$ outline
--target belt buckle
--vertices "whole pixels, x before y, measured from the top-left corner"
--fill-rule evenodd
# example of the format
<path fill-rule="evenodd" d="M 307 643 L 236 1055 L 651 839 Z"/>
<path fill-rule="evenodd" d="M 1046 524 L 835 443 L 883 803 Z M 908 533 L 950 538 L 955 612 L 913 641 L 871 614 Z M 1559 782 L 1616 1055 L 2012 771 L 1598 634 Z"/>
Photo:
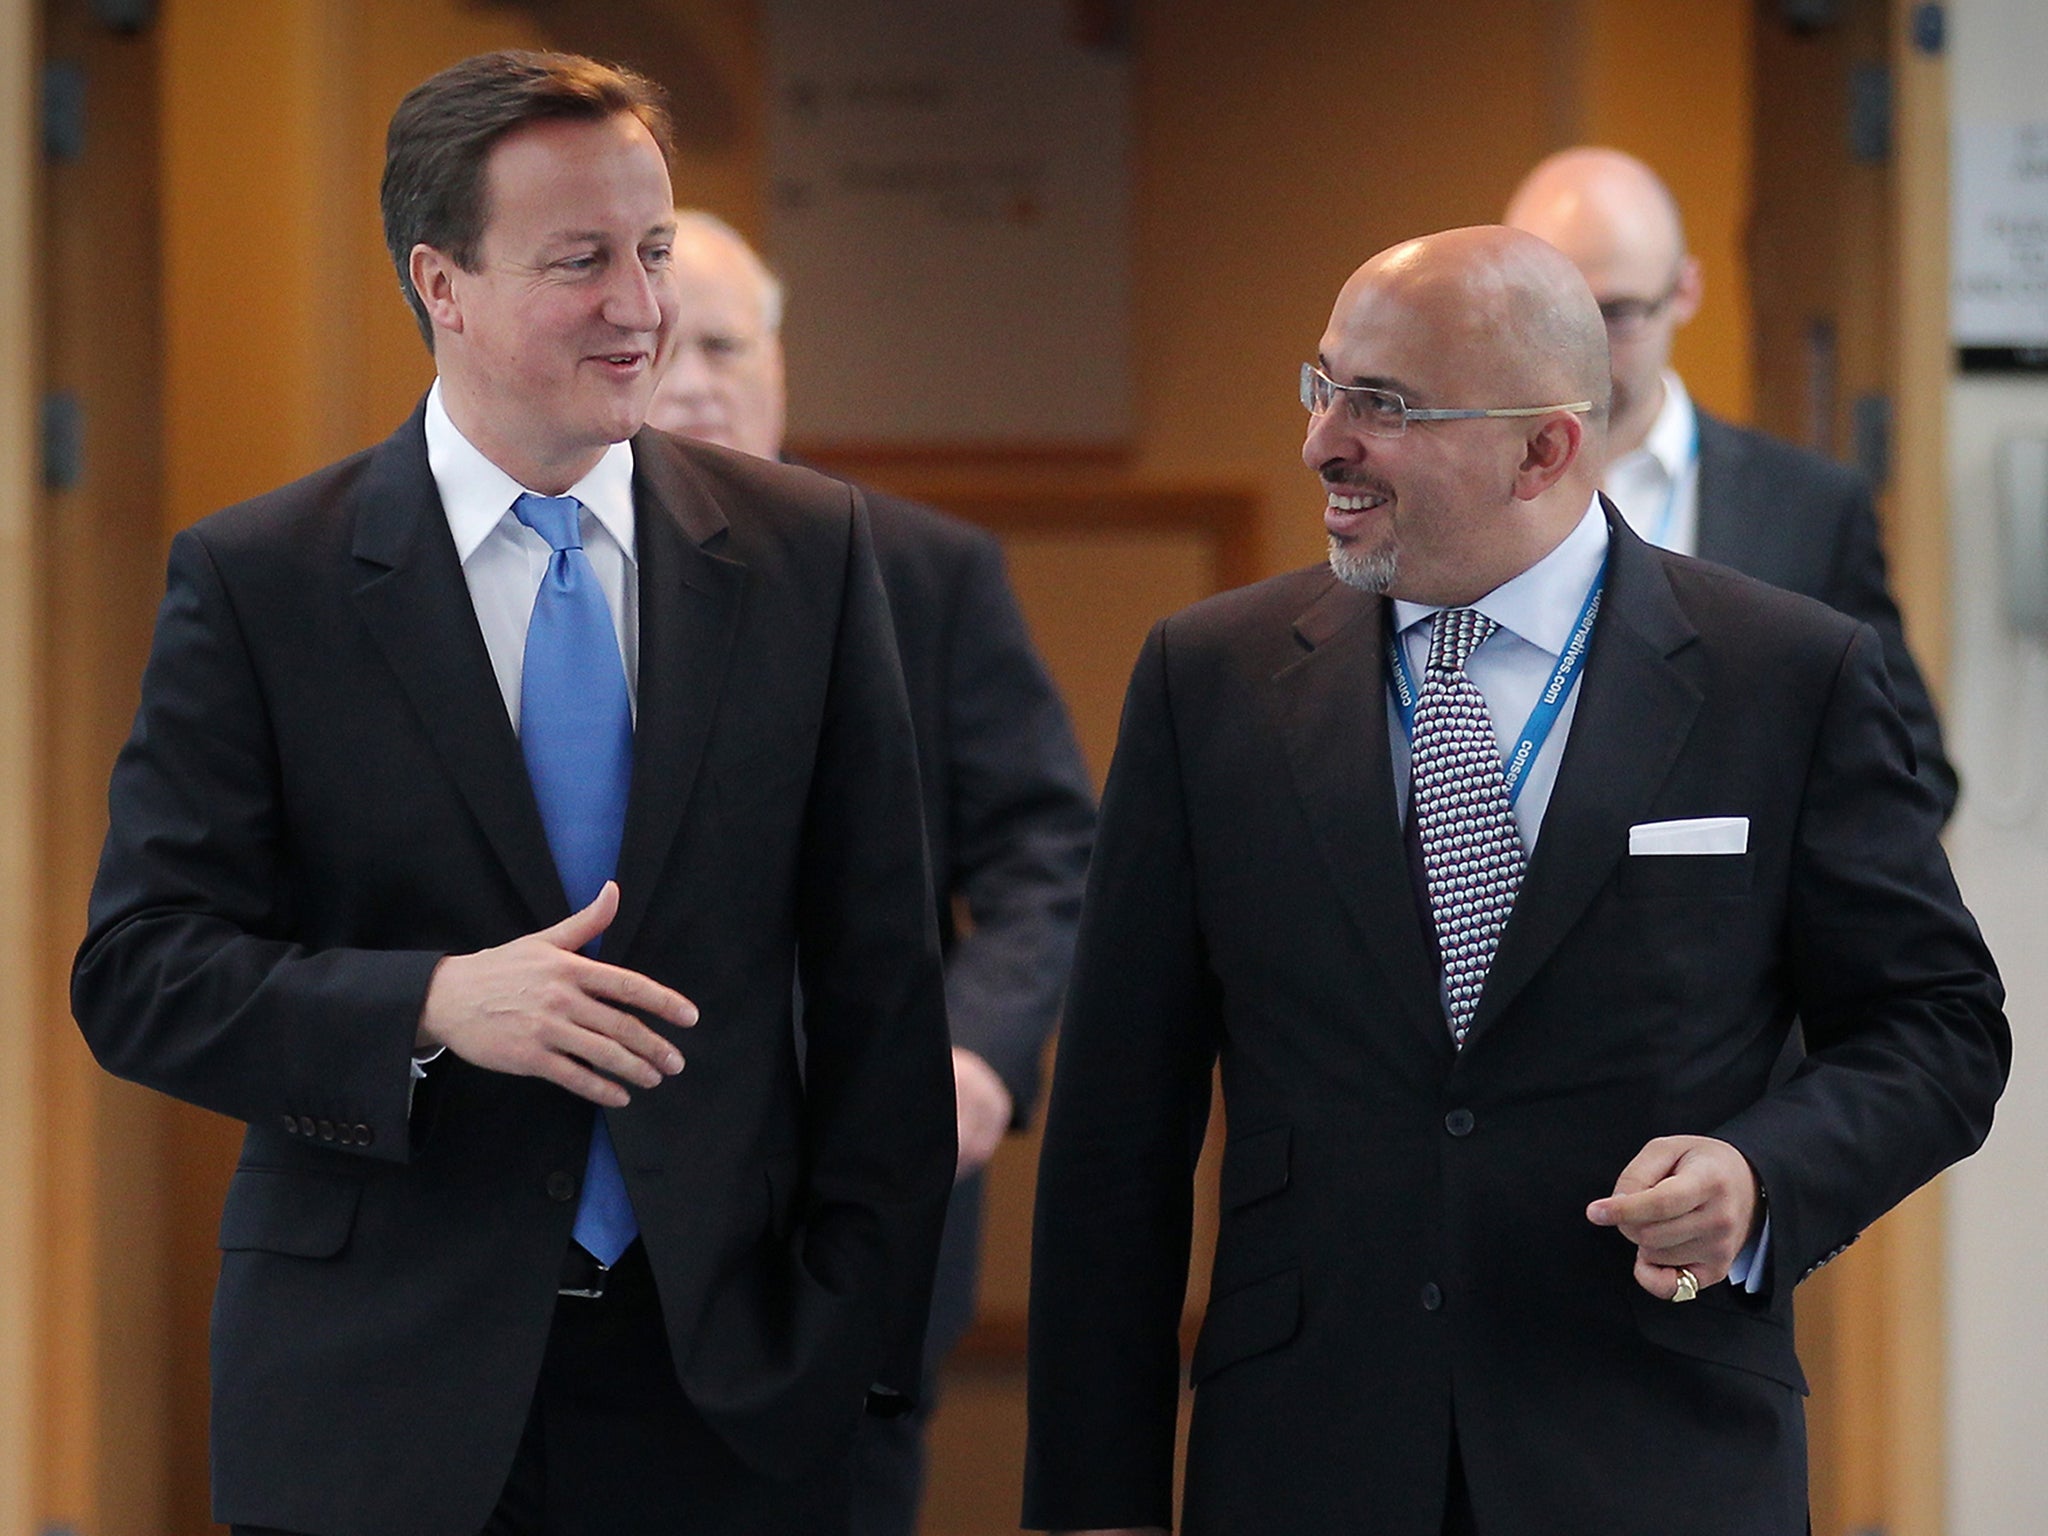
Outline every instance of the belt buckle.
<path fill-rule="evenodd" d="M 579 1246 L 572 1243 L 564 1264 L 557 1296 L 584 1299 L 599 1299 L 605 1294 L 606 1282 L 611 1266 L 604 1264 Z"/>

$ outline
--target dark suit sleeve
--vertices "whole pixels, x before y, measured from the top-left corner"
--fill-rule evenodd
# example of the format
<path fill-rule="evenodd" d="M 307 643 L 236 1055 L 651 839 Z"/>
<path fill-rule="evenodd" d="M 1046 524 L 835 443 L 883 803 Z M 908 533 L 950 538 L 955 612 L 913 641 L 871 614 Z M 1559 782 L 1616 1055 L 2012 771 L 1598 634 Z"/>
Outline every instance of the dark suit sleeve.
<path fill-rule="evenodd" d="M 1037 1193 L 1029 1333 L 1030 1400 L 1024 1523 L 1030 1529 L 1170 1525 L 1180 1355 L 1178 1336 L 1190 1255 L 1193 1174 L 1207 1120 L 1220 1010 L 1197 926 L 1194 877 L 1170 699 L 1163 627 L 1153 632 L 1131 682 L 1107 789 L 1048 1115 Z"/>
<path fill-rule="evenodd" d="M 1908 729 L 1917 762 L 1917 774 L 1936 795 L 1944 821 L 1953 814 L 1959 791 L 1958 775 L 1946 755 L 1938 716 L 1926 685 L 1906 643 L 1901 616 L 1891 595 L 1873 504 L 1865 481 L 1854 476 L 1840 516 L 1840 538 L 1822 599 L 1841 612 L 1870 624 L 1879 638 L 1895 701 Z"/>
<path fill-rule="evenodd" d="M 1772 1222 L 1771 1289 L 1779 1297 L 1917 1187 L 1982 1144 L 2009 1069 L 2011 1041 L 1995 966 L 1957 891 L 1939 840 L 1941 814 L 1931 789 L 1910 772 L 1909 746 L 1888 695 L 1879 640 L 1864 627 L 1844 656 L 1809 769 L 1795 844 L 1787 915 L 1789 980 L 1803 1023 L 1808 1053 L 1787 1082 L 1730 1121 L 1717 1133 L 1743 1151 L 1768 1189 Z"/>
<path fill-rule="evenodd" d="M 953 1043 L 983 1057 L 1002 1078 L 1014 1100 L 1016 1126 L 1027 1122 L 1037 1098 L 1042 1049 L 1056 1019 L 1070 966 L 1096 812 L 1088 777 L 1063 704 L 1034 648 L 993 540 L 975 539 L 969 547 L 955 588 L 943 706 L 952 779 L 947 806 L 953 869 L 937 872 L 946 891 L 965 899 L 971 926 L 947 959 L 946 984 Z"/>
<path fill-rule="evenodd" d="M 828 1290 L 872 1304 L 877 1385 L 908 1396 L 918 1382 L 933 1268 L 956 1156 L 951 1069 L 937 938 L 910 715 L 865 511 L 855 515 L 839 630 L 812 787 L 798 887 L 798 940 L 804 1007 L 808 1209 L 804 1212 L 803 1264 Z"/>
<path fill-rule="evenodd" d="M 284 1116 L 335 1148 L 400 1161 L 408 1155 L 409 1054 L 438 952 L 310 949 L 288 941 L 292 910 L 288 835 L 268 711 L 225 587 L 203 539 L 189 530 L 173 541 L 168 580 L 134 727 L 111 776 L 108 831 L 72 984 L 73 1012 L 100 1063 L 116 1074 L 243 1121 L 277 1124 Z"/>

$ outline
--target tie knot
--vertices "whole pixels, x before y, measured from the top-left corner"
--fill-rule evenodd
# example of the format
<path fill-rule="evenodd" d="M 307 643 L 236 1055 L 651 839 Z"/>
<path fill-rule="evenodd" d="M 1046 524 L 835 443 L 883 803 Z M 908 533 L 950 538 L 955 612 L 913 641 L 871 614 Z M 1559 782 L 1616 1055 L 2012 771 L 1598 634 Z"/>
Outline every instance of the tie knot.
<path fill-rule="evenodd" d="M 582 503 L 573 497 L 546 497 L 523 492 L 514 503 L 513 512 L 519 521 L 540 535 L 555 552 L 582 547 L 580 524 Z"/>
<path fill-rule="evenodd" d="M 1471 654 L 1497 627 L 1496 622 L 1474 609 L 1459 608 L 1440 611 L 1435 617 L 1427 666 L 1431 672 L 1461 673 Z"/>

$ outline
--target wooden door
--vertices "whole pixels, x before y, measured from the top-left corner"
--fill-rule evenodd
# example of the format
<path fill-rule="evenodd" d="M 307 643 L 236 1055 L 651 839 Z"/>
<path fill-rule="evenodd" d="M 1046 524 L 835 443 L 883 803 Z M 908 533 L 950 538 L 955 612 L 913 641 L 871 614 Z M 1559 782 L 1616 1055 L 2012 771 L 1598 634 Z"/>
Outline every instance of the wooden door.
<path fill-rule="evenodd" d="M 45 131 L 38 204 L 38 387 L 45 426 L 43 484 L 26 557 L 33 566 L 30 683 L 36 732 L 31 900 L 37 916 L 32 1029 L 38 1117 L 33 1139 L 39 1209 L 32 1252 L 36 1306 L 34 1504 L 43 1529 L 144 1536 L 167 1530 L 162 1107 L 154 1097 L 104 1076 L 91 1060 L 68 1016 L 68 972 L 101 839 L 107 769 L 128 725 L 160 580 L 162 554 L 156 58 L 145 7 L 42 0 L 39 50 Z"/>
<path fill-rule="evenodd" d="M 1758 426 L 1864 469 L 1878 489 L 1881 529 L 1911 643 L 1938 696 L 1945 657 L 1945 510 L 1940 503 L 1943 424 L 1926 409 L 1941 398 L 1945 149 L 1941 68 L 1921 7 L 1898 0 L 1776 0 L 1760 7 L 1755 35 L 1753 217 L 1750 239 Z M 1941 1226 L 1938 1186 L 1915 1197 L 1801 1290 L 1799 1344 L 1813 1387 L 1809 1418 L 1815 1536 L 1939 1536 L 1942 1517 Z M 1895 403 L 1912 402 L 1913 419 L 1900 419 Z"/>

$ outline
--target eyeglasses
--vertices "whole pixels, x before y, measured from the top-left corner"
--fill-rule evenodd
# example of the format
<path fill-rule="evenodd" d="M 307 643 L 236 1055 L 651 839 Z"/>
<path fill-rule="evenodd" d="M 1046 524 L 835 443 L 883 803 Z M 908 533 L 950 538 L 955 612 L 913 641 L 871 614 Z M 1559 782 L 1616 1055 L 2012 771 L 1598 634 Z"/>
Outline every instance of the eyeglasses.
<path fill-rule="evenodd" d="M 1398 393 L 1369 386 L 1339 384 L 1313 364 L 1304 363 L 1300 375 L 1300 400 L 1312 418 L 1326 415 L 1341 397 L 1351 419 L 1370 435 L 1392 437 L 1404 434 L 1409 422 L 1532 417 L 1560 411 L 1578 414 L 1592 411 L 1591 400 L 1534 406 L 1499 408 L 1411 408 Z"/>
<path fill-rule="evenodd" d="M 1673 302 L 1680 286 L 1680 275 L 1674 275 L 1672 282 L 1663 294 L 1654 298 L 1618 298 L 1600 302 L 1599 309 L 1611 339 L 1627 340 L 1639 333 Z"/>

